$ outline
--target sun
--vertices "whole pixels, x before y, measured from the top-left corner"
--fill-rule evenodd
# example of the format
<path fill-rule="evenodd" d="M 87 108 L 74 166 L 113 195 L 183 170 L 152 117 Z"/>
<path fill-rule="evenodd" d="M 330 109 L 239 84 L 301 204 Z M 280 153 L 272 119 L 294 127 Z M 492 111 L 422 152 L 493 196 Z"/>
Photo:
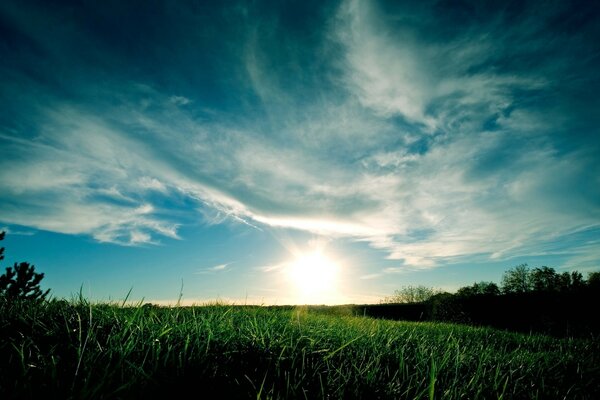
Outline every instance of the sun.
<path fill-rule="evenodd" d="M 335 302 L 338 294 L 338 287 L 339 265 L 334 261 L 321 252 L 316 251 L 302 255 L 291 262 L 288 266 L 288 277 L 296 293 L 297 302 L 304 304 L 325 304 Z"/>

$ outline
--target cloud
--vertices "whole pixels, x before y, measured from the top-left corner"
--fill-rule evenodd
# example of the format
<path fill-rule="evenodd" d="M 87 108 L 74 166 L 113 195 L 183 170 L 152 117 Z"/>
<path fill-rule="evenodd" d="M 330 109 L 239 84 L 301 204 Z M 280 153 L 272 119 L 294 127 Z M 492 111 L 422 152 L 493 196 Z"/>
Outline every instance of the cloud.
<path fill-rule="evenodd" d="M 507 25 L 509 10 L 489 10 L 482 6 L 450 11 L 440 2 L 433 6 L 347 1 L 291 26 L 283 24 L 275 9 L 255 20 L 249 16 L 264 14 L 253 7 L 224 14 L 238 23 L 223 24 L 222 41 L 209 40 L 212 24 L 197 23 L 195 13 L 176 23 L 170 9 L 160 22 L 166 39 L 186 33 L 197 47 L 160 38 L 136 39 L 155 51 L 143 56 L 130 56 L 104 32 L 83 31 L 77 24 L 54 31 L 51 39 L 29 24 L 14 6 L 2 10 L 13 21 L 14 41 L 34 43 L 0 68 L 21 84 L 6 84 L 12 121 L 0 120 L 0 221 L 70 234 L 88 234 L 100 241 L 134 245 L 159 243 L 162 238 L 178 238 L 179 227 L 186 224 L 244 223 L 256 228 L 295 229 L 326 236 L 367 242 L 404 268 L 429 268 L 471 257 L 501 259 L 519 254 L 531 254 L 575 232 L 591 232 L 600 225 L 599 144 L 593 137 L 599 122 L 592 117 L 597 101 L 592 96 L 578 107 L 571 105 L 586 88 L 598 86 L 587 78 L 594 63 L 580 56 L 596 46 L 577 31 L 554 32 L 549 23 L 569 11 L 556 5 L 535 17 L 530 3 Z M 447 12 L 460 12 L 466 23 L 443 26 Z M 49 71 L 36 69 L 33 47 L 45 55 Z M 596 259 L 590 247 L 572 245 L 577 256 Z M 110 60 L 91 67 L 76 49 L 88 43 L 86 57 L 92 60 Z M 23 72 L 33 68 L 42 82 Z M 70 76 L 61 84 L 53 76 Z"/>
<path fill-rule="evenodd" d="M 170 102 L 177 106 L 184 106 L 190 104 L 192 101 L 189 99 L 183 96 L 170 96 L 169 99 Z"/>
<path fill-rule="evenodd" d="M 434 123 L 425 116 L 425 105 L 432 89 L 428 84 L 426 72 L 421 69 L 423 61 L 419 59 L 420 54 L 408 37 L 393 38 L 376 22 L 382 18 L 368 3 L 359 1 L 347 1 L 341 6 L 339 15 L 340 27 L 336 33 L 347 49 L 346 56 L 346 82 L 357 95 L 361 104 L 385 116 L 399 113 L 410 120 L 427 124 Z M 396 39 L 400 46 L 396 45 Z"/>
<path fill-rule="evenodd" d="M 195 272 L 195 274 L 211 274 L 223 272 L 230 270 L 230 265 L 234 263 L 231 262 L 229 263 L 225 263 L 206 268 L 203 268 Z"/>
<path fill-rule="evenodd" d="M 288 263 L 280 263 L 282 264 L 268 265 L 264 266 L 256 267 L 256 269 L 264 273 L 279 272 L 280 272 L 286 268 L 287 264 Z"/>
<path fill-rule="evenodd" d="M 228 266 L 230 264 L 220 264 L 211 268 L 211 270 L 216 271 L 221 271 L 225 270 Z"/>
<path fill-rule="evenodd" d="M 5 150 L 17 155 L 28 154 L 28 159 L 6 159 L 2 166 L 3 199 L 6 204 L 1 215 L 2 221 L 65 233 L 87 233 L 102 241 L 130 244 L 148 243 L 152 241 L 149 232 L 175 238 L 178 223 L 165 220 L 157 215 L 163 210 L 158 210 L 149 203 L 146 193 L 149 188 L 163 192 L 167 189 L 156 181 L 142 175 L 136 182 L 136 168 L 152 162 L 150 158 L 144 161 L 141 149 L 135 143 L 109 128 L 97 118 L 68 109 L 56 110 L 49 110 L 47 130 L 39 138 L 30 141 L 14 140 L 4 136 Z"/>
<path fill-rule="evenodd" d="M 493 54 L 501 53 L 507 40 L 501 32 L 507 28 L 494 21 L 484 26 L 472 26 L 468 36 L 459 35 L 444 41 L 422 40 L 434 16 L 423 10 L 417 16 L 410 6 L 396 11 L 399 16 L 399 21 L 370 2 L 351 0 L 343 3 L 338 14 L 339 23 L 335 35 L 345 48 L 345 63 L 340 67 L 344 73 L 344 82 L 362 105 L 385 117 L 397 115 L 415 123 L 421 124 L 420 134 L 431 134 L 438 130 L 450 132 L 481 127 L 482 119 L 487 119 L 511 107 L 514 101 L 513 90 L 528 91 L 539 90 L 548 84 L 547 79 L 532 73 L 515 74 L 513 70 L 504 72 L 494 68 L 484 68 L 480 65 Z M 422 24 L 410 23 L 409 18 L 425 20 Z"/>
<path fill-rule="evenodd" d="M 7 234 L 14 235 L 27 236 L 31 236 L 35 235 L 36 232 L 32 230 L 16 230 L 10 227 L 6 226 L 0 228 L 0 232 L 4 232 Z"/>

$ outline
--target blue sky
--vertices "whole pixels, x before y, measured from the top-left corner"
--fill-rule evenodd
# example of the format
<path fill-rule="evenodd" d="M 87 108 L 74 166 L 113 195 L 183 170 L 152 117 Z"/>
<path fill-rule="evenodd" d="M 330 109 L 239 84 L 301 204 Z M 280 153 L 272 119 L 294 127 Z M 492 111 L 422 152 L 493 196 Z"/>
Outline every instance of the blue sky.
<path fill-rule="evenodd" d="M 452 290 L 479 280 L 499 281 L 504 270 L 520 263 L 586 272 L 600 267 L 600 46 L 600 8 L 596 2 L 358 1 L 218 2 L 68 2 L 2 1 L 0 7 L 0 223 L 6 231 L 6 261 L 29 261 L 47 275 L 43 282 L 60 298 L 80 290 L 97 300 L 122 299 L 131 287 L 133 297 L 159 302 L 177 300 L 183 283 L 183 299 L 190 302 L 212 299 L 279 304 L 299 302 L 285 269 L 295 259 L 318 249 L 339 267 L 335 296 L 319 299 L 325 302 L 372 302 L 407 284 L 420 284 Z"/>

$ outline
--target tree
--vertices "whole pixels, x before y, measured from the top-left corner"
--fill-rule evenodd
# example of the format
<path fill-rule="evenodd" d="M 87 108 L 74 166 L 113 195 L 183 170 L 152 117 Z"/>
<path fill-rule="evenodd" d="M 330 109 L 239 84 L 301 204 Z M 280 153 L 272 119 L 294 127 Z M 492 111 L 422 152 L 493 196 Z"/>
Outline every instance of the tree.
<path fill-rule="evenodd" d="M 600 289 L 600 271 L 594 271 L 588 273 L 587 283 L 588 287 L 592 288 L 593 289 Z"/>
<path fill-rule="evenodd" d="M 585 281 L 582 274 L 577 271 L 572 271 L 571 273 L 567 272 L 563 272 L 562 274 L 557 274 L 556 279 L 556 290 L 563 292 L 576 292 L 581 290 L 585 285 Z"/>
<path fill-rule="evenodd" d="M 31 300 L 43 300 L 48 294 L 50 290 L 42 291 L 40 287 L 40 281 L 44 278 L 44 273 L 36 273 L 34 266 L 26 262 L 15 263 L 13 267 L 6 268 L 6 273 L 0 276 L 0 297 L 10 300 L 24 299 Z M 0 260 L 4 259 L 4 248 L 0 248 Z M 0 240 L 4 240 L 5 232 L 0 232 Z"/>
<path fill-rule="evenodd" d="M 511 269 L 504 273 L 502 280 L 502 289 L 504 293 L 523 293 L 531 291 L 532 285 L 531 286 L 530 273 L 527 264 L 522 264 Z"/>
<path fill-rule="evenodd" d="M 415 286 L 410 285 L 406 286 L 399 290 L 395 290 L 393 295 L 387 297 L 382 300 L 382 303 L 413 303 L 424 302 L 428 300 L 433 296 L 440 292 L 433 288 L 422 286 L 423 285 Z"/>
<path fill-rule="evenodd" d="M 476 295 L 499 295 L 500 291 L 497 285 L 493 282 L 489 282 L 481 281 L 482 282 L 477 282 L 470 286 L 459 288 L 456 294 L 460 296 L 468 297 Z"/>
<path fill-rule="evenodd" d="M 529 275 L 530 283 L 534 291 L 558 291 L 559 285 L 561 279 L 554 269 L 544 266 L 540 268 L 535 268 L 531 271 Z M 571 276 L 567 274 L 564 278 L 567 287 L 570 287 Z"/>
<path fill-rule="evenodd" d="M 580 272 L 576 271 L 572 271 L 574 272 L 571 272 L 570 287 L 571 290 L 576 290 L 574 291 L 580 290 L 584 287 L 585 283 L 583 276 Z"/>

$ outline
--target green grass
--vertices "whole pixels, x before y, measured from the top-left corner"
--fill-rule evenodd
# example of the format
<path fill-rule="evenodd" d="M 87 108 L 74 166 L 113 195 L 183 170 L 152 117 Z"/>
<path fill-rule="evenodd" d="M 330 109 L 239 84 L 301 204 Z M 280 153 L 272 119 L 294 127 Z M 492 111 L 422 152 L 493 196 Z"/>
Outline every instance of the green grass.
<path fill-rule="evenodd" d="M 531 336 L 450 324 L 397 322 L 359 317 L 325 315 L 302 307 L 290 310 L 220 305 L 198 307 L 162 308 L 135 307 L 79 302 L 56 301 L 37 305 L 0 303 L 0 398 L 165 398 L 181 395 L 189 390 L 204 398 L 448 398 L 452 399 L 527 398 L 600 398 L 600 347 L 595 340 L 559 339 L 536 335 Z"/>

